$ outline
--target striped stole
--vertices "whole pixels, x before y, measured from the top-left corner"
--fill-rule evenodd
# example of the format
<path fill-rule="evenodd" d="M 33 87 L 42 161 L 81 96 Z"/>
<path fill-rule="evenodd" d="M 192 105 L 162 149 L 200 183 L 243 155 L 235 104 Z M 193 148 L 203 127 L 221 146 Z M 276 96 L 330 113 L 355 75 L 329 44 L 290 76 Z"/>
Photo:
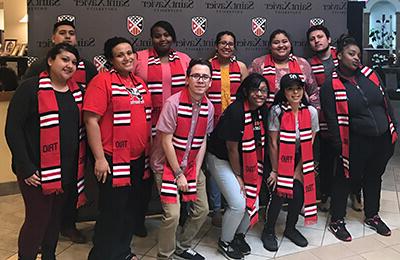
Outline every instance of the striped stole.
<path fill-rule="evenodd" d="M 342 154 L 341 154 L 345 177 L 348 178 L 350 177 L 349 152 L 349 118 L 348 101 L 346 89 L 344 85 L 336 72 L 333 72 L 332 77 L 332 86 L 334 93 L 335 98 L 337 119 L 342 146 Z M 392 143 L 395 143 L 398 138 L 395 127 L 391 118 L 388 112 L 388 102 L 385 94 L 381 85 L 380 84 L 379 79 L 375 72 L 370 68 L 366 66 L 362 66 L 360 70 L 363 75 L 370 80 L 380 89 L 382 94 L 384 98 L 384 104 L 389 124 L 389 127 L 392 139 Z"/>
<path fill-rule="evenodd" d="M 211 61 L 213 71 L 212 72 L 212 81 L 210 89 L 208 91 L 208 96 L 209 100 L 213 103 L 215 111 L 214 114 L 214 127 L 217 123 L 222 113 L 221 100 L 221 77 L 220 64 L 217 57 L 214 57 Z M 240 68 L 237 61 L 235 57 L 231 59 L 229 66 L 230 95 L 231 99 L 230 101 L 232 102 L 236 100 L 236 93 L 240 85 L 241 81 L 241 75 Z"/>
<path fill-rule="evenodd" d="M 86 78 L 86 70 L 85 65 L 83 61 L 79 61 L 77 67 L 77 69 L 73 76 L 73 78 L 76 82 L 81 88 L 81 89 L 85 90 L 87 85 Z"/>
<path fill-rule="evenodd" d="M 193 107 L 188 89 L 186 88 L 181 92 L 177 114 L 177 126 L 172 139 L 172 143 L 175 150 L 178 162 L 181 166 L 182 161 L 187 150 L 190 150 L 187 159 L 187 167 L 183 170 L 188 183 L 188 192 L 182 192 L 182 201 L 195 201 L 197 198 L 197 190 L 196 161 L 196 157 L 200 149 L 206 135 L 206 131 L 208 123 L 208 117 L 209 109 L 206 96 L 202 99 L 196 127 L 194 133 L 192 142 L 188 144 L 188 138 L 192 120 L 193 112 Z M 175 181 L 175 176 L 166 159 L 162 179 L 161 187 L 160 198 L 163 203 L 177 203 L 178 188 Z"/>
<path fill-rule="evenodd" d="M 268 94 L 266 101 L 267 107 L 269 108 L 272 104 L 274 100 L 275 96 L 275 94 L 279 88 L 276 84 L 276 70 L 275 63 L 272 58 L 271 54 L 267 54 L 264 62 L 264 66 L 262 74 L 264 77 L 268 82 L 269 91 Z M 305 77 L 301 70 L 301 69 L 297 61 L 297 57 L 290 53 L 289 58 L 289 72 L 292 73 L 298 74 L 302 81 L 305 81 Z"/>
<path fill-rule="evenodd" d="M 310 63 L 312 71 L 316 79 L 318 86 L 319 89 L 325 81 L 326 77 L 325 70 L 325 68 L 320 58 L 316 55 L 310 59 Z M 328 128 L 326 120 L 322 111 L 320 111 L 319 123 L 320 129 L 320 133 L 323 134 L 327 134 Z M 331 46 L 330 49 L 335 69 L 338 65 L 337 52 L 335 47 Z"/>
<path fill-rule="evenodd" d="M 293 187 L 295 166 L 296 142 L 296 125 L 295 116 L 289 104 L 282 104 L 280 107 L 283 113 L 280 121 L 279 144 L 278 170 L 277 193 L 279 196 L 291 198 L 293 197 Z M 302 166 L 304 181 L 304 201 L 305 225 L 314 224 L 317 222 L 317 217 L 316 194 L 312 139 L 311 118 L 309 110 L 307 106 L 301 104 L 298 113 L 298 120 L 300 135 L 300 143 Z"/>
<path fill-rule="evenodd" d="M 111 99 L 113 110 L 113 146 L 112 157 L 113 161 L 112 170 L 112 183 L 113 187 L 131 186 L 130 169 L 130 156 L 131 146 L 129 136 L 131 130 L 132 132 L 131 121 L 131 104 L 129 91 L 122 82 L 117 72 L 113 68 L 110 72 L 111 76 L 111 86 L 112 94 Z M 146 88 L 138 78 L 132 74 L 129 74 L 134 86 L 143 96 L 148 94 Z M 149 141 L 145 150 L 145 162 L 144 179 L 150 177 L 149 164 Z M 150 133 L 151 107 L 145 107 L 146 119 L 149 131 Z"/>
<path fill-rule="evenodd" d="M 162 109 L 163 103 L 163 92 L 162 79 L 163 77 L 162 72 L 161 61 L 156 51 L 152 48 L 148 50 L 148 64 L 147 85 L 149 90 L 151 94 L 153 107 L 152 114 L 152 135 L 154 136 L 156 132 L 155 127 Z M 185 86 L 185 72 L 182 66 L 180 58 L 175 50 L 170 50 L 168 57 L 171 74 L 171 95 L 176 93 L 182 90 Z"/>
<path fill-rule="evenodd" d="M 244 101 L 244 132 L 242 138 L 242 148 L 243 178 L 245 188 L 246 204 L 246 208 L 250 218 L 250 223 L 252 227 L 258 220 L 257 200 L 261 187 L 263 173 L 264 159 L 265 131 L 261 112 L 257 109 L 257 121 L 253 122 L 251 111 L 250 112 L 248 101 Z M 254 132 L 254 128 L 255 126 L 259 127 L 261 132 L 261 145 L 256 143 Z"/>
<path fill-rule="evenodd" d="M 42 190 L 43 194 L 50 194 L 63 192 L 62 187 L 61 156 L 59 110 L 57 100 L 49 76 L 47 72 L 42 72 L 39 77 L 38 102 L 38 109 L 40 120 L 40 173 Z M 78 196 L 77 207 L 82 206 L 86 200 L 84 193 L 84 167 L 86 152 L 86 135 L 82 118 L 82 112 L 83 94 L 74 80 L 68 80 L 67 84 L 73 96 L 80 113 L 79 132 L 79 140 L 69 140 L 79 142 L 79 152 L 77 172 L 77 186 Z"/>

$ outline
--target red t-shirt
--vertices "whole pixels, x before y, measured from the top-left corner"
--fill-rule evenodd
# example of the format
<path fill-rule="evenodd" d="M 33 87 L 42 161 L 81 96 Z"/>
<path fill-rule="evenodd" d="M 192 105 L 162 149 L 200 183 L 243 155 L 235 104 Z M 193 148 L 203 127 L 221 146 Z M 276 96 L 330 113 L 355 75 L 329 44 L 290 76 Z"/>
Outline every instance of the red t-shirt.
<path fill-rule="evenodd" d="M 101 116 L 99 123 L 103 148 L 106 154 L 112 155 L 113 127 L 113 111 L 111 97 L 112 97 L 111 82 L 111 74 L 107 72 L 99 74 L 90 81 L 84 99 L 84 105 L 83 110 L 92 112 Z M 131 160 L 138 159 L 144 152 L 147 144 L 149 146 L 151 132 L 146 121 L 145 107 L 151 107 L 151 97 L 147 87 L 143 80 L 138 77 L 131 74 L 131 77 L 142 83 L 148 92 L 144 95 L 142 95 L 142 102 L 139 96 L 141 94 L 131 94 L 133 93 L 137 93 L 137 91 L 130 91 L 131 97 L 131 130 L 129 134 L 131 152 Z M 126 80 L 122 81 L 125 83 Z"/>

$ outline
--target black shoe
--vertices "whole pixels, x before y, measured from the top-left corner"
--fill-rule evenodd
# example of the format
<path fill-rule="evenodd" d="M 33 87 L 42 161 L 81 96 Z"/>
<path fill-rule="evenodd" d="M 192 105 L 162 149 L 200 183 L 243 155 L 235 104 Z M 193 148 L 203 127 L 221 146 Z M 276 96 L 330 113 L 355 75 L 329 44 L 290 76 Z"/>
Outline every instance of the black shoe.
<path fill-rule="evenodd" d="M 148 234 L 147 231 L 146 227 L 144 225 L 140 227 L 135 227 L 133 231 L 133 233 L 135 236 L 142 237 L 142 238 L 147 237 Z"/>
<path fill-rule="evenodd" d="M 348 242 L 352 241 L 352 238 L 350 234 L 346 229 L 344 220 L 341 219 L 330 223 L 329 225 L 329 229 L 337 239 L 342 240 L 340 241 Z"/>
<path fill-rule="evenodd" d="M 185 259 L 196 260 L 204 260 L 205 258 L 197 252 L 190 248 L 188 249 L 183 251 L 179 253 L 176 250 L 173 257 L 180 260 L 187 260 Z"/>
<path fill-rule="evenodd" d="M 285 229 L 284 234 L 285 238 L 286 237 L 295 244 L 300 247 L 306 247 L 308 244 L 308 242 L 306 238 L 295 228 L 289 230 Z"/>
<path fill-rule="evenodd" d="M 233 246 L 233 241 L 229 243 L 225 242 L 224 242 L 220 239 L 219 238 L 218 245 L 218 251 L 219 251 L 228 259 L 236 260 L 237 259 L 241 260 L 244 259 L 242 252 L 239 249 L 239 248 Z"/>
<path fill-rule="evenodd" d="M 380 215 L 375 215 L 374 217 L 366 219 L 364 220 L 365 225 L 374 230 L 379 234 L 385 236 L 389 236 L 391 235 L 391 231 L 389 227 L 383 222 L 379 216 Z"/>
<path fill-rule="evenodd" d="M 240 250 L 243 255 L 248 255 L 251 253 L 251 249 L 249 245 L 245 240 L 245 235 L 241 233 L 239 234 L 235 234 L 234 238 L 232 242 L 232 246 Z"/>
<path fill-rule="evenodd" d="M 318 205 L 318 209 L 322 212 L 328 212 L 330 209 L 330 197 L 324 196 L 323 196 L 320 203 Z"/>
<path fill-rule="evenodd" d="M 78 230 L 74 227 L 75 228 L 71 228 L 65 229 L 60 232 L 62 236 L 66 237 L 72 241 L 72 242 L 80 244 L 86 243 L 86 237 Z"/>
<path fill-rule="evenodd" d="M 277 237 L 272 233 L 267 233 L 263 232 L 261 237 L 262 243 L 263 241 L 263 246 L 266 250 L 274 252 L 278 250 L 278 246 Z"/>

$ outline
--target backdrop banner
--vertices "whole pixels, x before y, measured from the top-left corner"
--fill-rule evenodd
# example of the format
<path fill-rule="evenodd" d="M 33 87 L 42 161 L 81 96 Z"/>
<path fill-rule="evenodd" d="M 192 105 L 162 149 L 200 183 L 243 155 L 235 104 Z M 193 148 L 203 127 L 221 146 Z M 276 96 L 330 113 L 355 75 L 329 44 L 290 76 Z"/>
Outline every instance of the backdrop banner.
<path fill-rule="evenodd" d="M 94 56 L 101 54 L 105 40 L 114 36 L 121 36 L 131 39 L 136 50 L 144 49 L 151 46 L 150 28 L 156 21 L 163 20 L 169 21 L 175 27 L 177 39 L 174 49 L 188 53 L 191 57 L 200 57 L 207 58 L 213 56 L 215 35 L 220 31 L 227 30 L 234 32 L 237 38 L 237 53 L 238 58 L 248 64 L 255 58 L 267 52 L 269 34 L 276 29 L 283 29 L 289 32 L 292 38 L 295 56 L 307 56 L 306 39 L 305 33 L 309 26 L 312 18 L 322 18 L 332 34 L 332 40 L 336 40 L 339 35 L 347 31 L 347 0 L 329 0 L 325 1 L 309 0 L 274 1 L 260 0 L 251 1 L 243 0 L 28 0 L 29 28 L 29 56 L 43 57 L 52 45 L 51 38 L 52 27 L 59 17 L 63 15 L 62 19 L 75 18 L 79 51 L 83 57 L 92 60 Z M 316 19 L 311 22 L 320 22 Z"/>

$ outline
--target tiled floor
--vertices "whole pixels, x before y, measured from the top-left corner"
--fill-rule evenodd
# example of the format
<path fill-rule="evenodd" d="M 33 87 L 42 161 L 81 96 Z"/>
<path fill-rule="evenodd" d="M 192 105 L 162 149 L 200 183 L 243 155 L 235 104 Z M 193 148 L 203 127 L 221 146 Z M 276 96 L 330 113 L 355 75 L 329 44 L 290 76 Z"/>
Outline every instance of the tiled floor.
<path fill-rule="evenodd" d="M 309 246 L 305 248 L 299 248 L 282 236 L 285 218 L 285 212 L 281 213 L 277 225 L 277 233 L 280 246 L 278 252 L 272 253 L 264 249 L 259 238 L 262 228 L 262 223 L 258 224 L 248 232 L 246 238 L 252 248 L 252 254 L 245 259 L 257 260 L 274 258 L 283 259 L 309 260 L 318 259 L 328 260 L 333 259 L 345 259 L 349 260 L 366 259 L 374 259 L 384 260 L 389 259 L 400 260 L 400 161 L 399 148 L 395 155 L 391 160 L 384 176 L 380 215 L 393 230 L 392 236 L 388 237 L 379 236 L 373 231 L 362 225 L 363 214 L 349 209 L 347 216 L 347 226 L 353 237 L 353 241 L 349 243 L 339 242 L 327 229 L 328 216 L 324 213 L 319 213 L 319 220 L 316 225 L 309 227 L 302 227 L 302 217 L 299 222 L 298 227 L 309 241 Z M 0 196 L 0 259 L 7 259 L 12 260 L 16 259 L 18 232 L 24 217 L 23 203 L 20 195 Z M 209 218 L 194 241 L 195 249 L 209 259 L 218 260 L 226 259 L 215 249 L 220 230 L 212 226 Z M 144 260 L 155 259 L 157 251 L 157 235 L 160 218 L 150 218 L 146 223 L 149 233 L 148 237 L 144 239 L 135 237 L 132 242 L 137 254 Z M 75 260 L 86 259 L 91 243 L 81 245 L 71 243 L 61 238 L 56 252 L 59 260 Z M 79 227 L 89 238 L 92 234 L 94 222 L 79 223 Z"/>

